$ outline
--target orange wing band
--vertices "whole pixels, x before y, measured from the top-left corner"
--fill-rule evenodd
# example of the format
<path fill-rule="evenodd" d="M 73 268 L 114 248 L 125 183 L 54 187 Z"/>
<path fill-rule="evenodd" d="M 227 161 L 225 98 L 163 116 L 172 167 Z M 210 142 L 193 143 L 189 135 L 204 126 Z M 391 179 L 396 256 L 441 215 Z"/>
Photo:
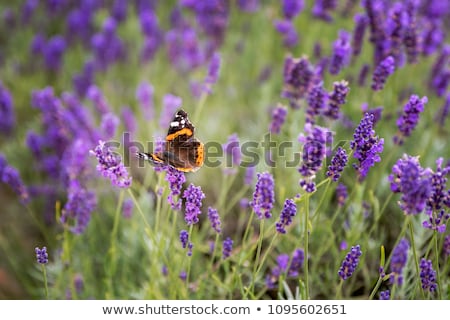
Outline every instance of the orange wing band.
<path fill-rule="evenodd" d="M 166 136 L 166 141 L 171 141 L 175 139 L 177 137 L 181 135 L 188 135 L 186 136 L 191 137 L 193 134 L 192 130 L 188 128 L 184 128 L 180 130 L 171 134 Z"/>

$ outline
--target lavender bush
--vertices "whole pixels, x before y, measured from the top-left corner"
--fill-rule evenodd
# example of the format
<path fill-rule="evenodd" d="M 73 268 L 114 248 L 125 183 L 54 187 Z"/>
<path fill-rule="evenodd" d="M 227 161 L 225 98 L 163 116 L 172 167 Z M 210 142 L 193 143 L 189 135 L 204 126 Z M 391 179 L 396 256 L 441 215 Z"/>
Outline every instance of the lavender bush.
<path fill-rule="evenodd" d="M 0 232 L 0 268 L 6 280 L 0 282 L 0 298 L 19 299 L 263 299 L 450 299 L 450 191 L 448 181 L 450 170 L 449 126 L 450 84 L 450 6 L 448 1 L 375 0 L 343 1 L 173 0 L 169 1 L 135 0 L 28 1 L 6 1 L 0 7 L 0 195 L 3 205 Z M 135 152 L 165 152 L 165 136 L 175 112 L 182 107 L 195 127 L 195 136 L 205 144 L 205 165 L 196 172 L 182 172 L 164 164 L 153 166 L 135 157 Z"/>

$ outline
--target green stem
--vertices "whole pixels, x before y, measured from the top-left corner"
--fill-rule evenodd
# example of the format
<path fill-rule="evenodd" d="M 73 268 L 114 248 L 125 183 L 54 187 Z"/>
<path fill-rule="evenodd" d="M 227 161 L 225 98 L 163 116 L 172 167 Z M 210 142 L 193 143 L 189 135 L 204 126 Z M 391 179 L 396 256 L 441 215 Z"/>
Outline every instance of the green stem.
<path fill-rule="evenodd" d="M 414 235 L 412 223 L 411 218 L 412 217 L 408 216 L 408 222 L 411 240 L 411 245 L 413 253 L 416 271 L 417 275 L 416 278 L 418 282 L 418 285 L 420 289 L 422 297 L 422 299 L 425 299 L 425 294 L 421 284 L 420 272 L 418 259 L 415 246 Z"/>
<path fill-rule="evenodd" d="M 309 220 L 309 194 L 305 194 L 304 209 L 304 258 L 304 267 L 305 285 L 305 289 L 306 299 L 310 299 L 309 286 L 309 278 L 308 280 L 309 274 L 308 263 L 309 249 L 308 251 L 309 243 L 309 226 L 308 228 Z"/>
<path fill-rule="evenodd" d="M 344 281 L 342 278 L 341 278 L 337 288 L 336 291 L 336 300 L 341 300 L 342 298 L 342 289 Z"/>
<path fill-rule="evenodd" d="M 41 264 L 42 274 L 43 272 L 44 285 L 45 295 L 46 299 L 49 299 L 48 286 L 47 274 L 45 265 L 43 264 Z"/>
<path fill-rule="evenodd" d="M 264 264 L 264 263 L 268 256 L 271 251 L 272 248 L 278 235 L 278 232 L 275 232 L 274 236 L 273 236 L 271 241 L 262 258 L 257 269 L 256 273 L 259 273 Z"/>
<path fill-rule="evenodd" d="M 437 231 L 434 231 L 433 237 L 434 239 L 435 259 L 436 269 L 436 273 L 437 277 L 436 277 L 438 296 L 441 301 L 442 300 L 441 285 L 440 276 L 439 257 L 438 243 L 437 236 Z"/>
<path fill-rule="evenodd" d="M 200 116 L 206 101 L 206 99 L 208 95 L 207 93 L 202 93 L 198 104 L 194 112 L 193 118 L 193 123 L 197 123 L 199 122 L 199 118 Z"/>

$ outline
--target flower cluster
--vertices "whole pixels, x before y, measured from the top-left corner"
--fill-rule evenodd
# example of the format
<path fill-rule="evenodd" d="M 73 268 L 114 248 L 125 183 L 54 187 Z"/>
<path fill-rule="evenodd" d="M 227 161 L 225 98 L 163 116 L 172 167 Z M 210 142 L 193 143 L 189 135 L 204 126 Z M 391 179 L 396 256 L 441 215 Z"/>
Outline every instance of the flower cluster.
<path fill-rule="evenodd" d="M 292 222 L 293 217 L 295 216 L 297 212 L 297 208 L 295 202 L 291 199 L 286 199 L 284 205 L 283 209 L 280 215 L 280 220 L 276 224 L 276 230 L 280 233 L 284 234 L 286 231 L 285 227 L 289 226 Z"/>
<path fill-rule="evenodd" d="M 201 212 L 202 200 L 206 197 L 202 191 L 200 186 L 196 187 L 191 183 L 188 187 L 183 194 L 183 198 L 186 200 L 185 205 L 185 222 L 189 225 L 196 224 L 199 220 L 198 216 L 202 213 Z"/>
<path fill-rule="evenodd" d="M 224 259 L 228 259 L 226 258 L 230 257 L 233 247 L 233 240 L 229 237 L 227 237 L 223 242 L 222 257 Z"/>
<path fill-rule="evenodd" d="M 276 257 L 277 265 L 271 269 L 271 273 L 266 276 L 266 286 L 270 289 L 275 289 L 279 280 L 280 276 L 284 274 L 288 277 L 293 278 L 298 277 L 299 273 L 303 267 L 304 259 L 304 251 L 301 249 L 295 249 L 290 259 L 289 254 L 281 254 Z"/>
<path fill-rule="evenodd" d="M 343 80 L 342 81 L 334 82 L 333 85 L 333 91 L 329 95 L 329 102 L 327 107 L 323 114 L 327 117 L 335 120 L 339 118 L 340 114 L 340 106 L 346 103 L 346 98 L 350 90 L 347 81 Z"/>
<path fill-rule="evenodd" d="M 329 72 L 333 75 L 337 75 L 343 67 L 345 67 L 349 62 L 351 53 L 350 38 L 350 33 L 344 30 L 340 30 L 338 38 L 333 44 L 333 53 L 331 57 L 331 62 L 329 66 Z"/>
<path fill-rule="evenodd" d="M 269 129 L 270 132 L 274 134 L 279 134 L 282 126 L 285 121 L 287 113 L 287 109 L 283 105 L 279 104 L 272 111 L 272 120 Z"/>
<path fill-rule="evenodd" d="M 424 107 L 428 100 L 427 96 L 420 98 L 416 95 L 412 95 L 410 98 L 408 103 L 404 106 L 403 113 L 397 121 L 397 126 L 400 133 L 393 137 L 394 143 L 401 145 L 403 142 L 403 138 L 410 136 L 412 132 L 418 124 L 419 118 L 419 114 L 424 111 Z"/>
<path fill-rule="evenodd" d="M 423 289 L 428 291 L 432 293 L 433 292 L 437 290 L 436 277 L 436 272 L 433 268 L 431 260 L 427 260 L 423 258 L 422 258 L 419 265 L 420 269 L 420 275 L 422 287 Z"/>
<path fill-rule="evenodd" d="M 166 176 L 165 178 L 169 183 L 170 192 L 167 199 L 168 203 L 170 204 L 172 209 L 176 210 L 180 210 L 182 203 L 181 199 L 176 199 L 176 197 L 180 195 L 182 187 L 186 180 L 185 174 L 184 173 L 173 168 L 168 166 L 166 170 Z"/>
<path fill-rule="evenodd" d="M 274 181 L 272 175 L 267 172 L 262 173 L 257 173 L 257 181 L 253 195 L 253 200 L 250 205 L 251 205 L 255 213 L 259 219 L 267 218 L 265 219 L 271 218 L 271 212 L 275 200 L 274 193 Z"/>
<path fill-rule="evenodd" d="M 353 157 L 358 160 L 359 164 L 354 164 L 355 169 L 357 169 L 359 176 L 359 180 L 362 181 L 367 175 L 370 168 L 377 162 L 381 161 L 379 154 L 383 151 L 384 139 L 376 136 L 373 127 L 373 121 L 374 117 L 373 114 L 366 113 L 356 129 L 354 134 L 353 139 L 350 143 L 350 146 L 354 151 Z"/>
<path fill-rule="evenodd" d="M 8 165 L 6 160 L 2 154 L 0 154 L 0 181 L 10 186 L 15 193 L 20 197 L 22 203 L 24 204 L 28 203 L 29 199 L 29 194 L 28 189 L 23 182 L 17 169 L 10 165 Z"/>
<path fill-rule="evenodd" d="M 187 255 L 190 256 L 192 256 L 193 243 L 189 241 L 189 235 L 188 231 L 184 230 L 181 230 L 180 233 L 179 238 L 183 249 L 188 249 Z"/>
<path fill-rule="evenodd" d="M 15 116 L 12 97 L 9 91 L 4 87 L 0 81 L 0 132 L 7 134 L 11 133 L 15 125 Z"/>
<path fill-rule="evenodd" d="M 47 264 L 48 262 L 48 256 L 47 249 L 45 246 L 41 249 L 38 247 L 35 248 L 36 258 L 38 263 L 41 264 Z"/>
<path fill-rule="evenodd" d="M 326 155 L 326 150 L 327 136 L 329 133 L 326 129 L 316 125 L 312 125 L 306 122 L 304 131 L 308 135 L 301 135 L 298 142 L 303 143 L 302 160 L 301 166 L 298 170 L 303 177 L 300 181 L 300 186 L 310 193 L 315 191 L 315 184 L 314 179 L 317 172 L 321 169 L 323 161 Z"/>
<path fill-rule="evenodd" d="M 421 167 L 417 157 L 412 157 L 407 155 L 403 155 L 392 168 L 392 172 L 389 176 L 391 191 L 395 193 L 403 193 L 399 205 L 406 215 L 415 215 L 423 211 L 427 201 L 431 193 L 431 183 L 429 170 L 426 170 Z"/>
<path fill-rule="evenodd" d="M 339 180 L 341 173 L 344 169 L 347 163 L 348 159 L 348 157 L 346 151 L 342 147 L 338 147 L 334 156 L 333 157 L 326 173 L 327 176 L 332 178 L 331 179 L 335 182 Z"/>
<path fill-rule="evenodd" d="M 357 246 L 352 246 L 352 247 L 344 259 L 338 272 L 338 274 L 342 280 L 345 280 L 352 276 L 358 265 L 360 256 L 362 255 L 362 252 L 359 245 L 355 245 Z"/>
<path fill-rule="evenodd" d="M 100 140 L 98 144 L 95 149 L 90 151 L 91 155 L 95 156 L 98 160 L 97 171 L 101 173 L 104 177 L 110 179 L 113 185 L 122 188 L 128 188 L 131 184 L 132 178 L 128 176 L 128 172 L 124 166 L 122 162 L 120 157 L 112 152 L 110 148 L 104 142 Z"/>
<path fill-rule="evenodd" d="M 372 79 L 372 84 L 371 88 L 376 91 L 382 90 L 387 79 L 389 75 L 390 75 L 394 72 L 395 68 L 395 61 L 393 57 L 392 56 L 388 56 L 388 57 L 381 61 L 374 71 Z"/>
<path fill-rule="evenodd" d="M 299 103 L 299 99 L 303 98 L 309 90 L 314 76 L 314 71 L 307 57 L 303 57 L 296 59 L 290 57 L 286 57 L 284 64 L 284 85 L 282 95 L 282 97 L 289 99 L 291 107 L 298 109 L 300 107 Z"/>
<path fill-rule="evenodd" d="M 403 281 L 403 277 L 402 273 L 405 266 L 407 262 L 408 256 L 409 247 L 409 243 L 404 237 L 394 249 L 391 262 L 391 268 L 392 272 L 390 275 L 390 283 L 393 284 L 402 285 Z"/>
<path fill-rule="evenodd" d="M 340 182 L 336 188 L 336 197 L 338 202 L 338 206 L 342 207 L 345 203 L 348 196 L 348 194 L 347 187 L 343 184 L 341 183 Z"/>
<path fill-rule="evenodd" d="M 315 123 L 315 117 L 321 114 L 325 108 L 328 97 L 328 93 L 326 91 L 323 86 L 323 82 L 319 82 L 318 84 L 314 85 L 308 93 L 307 102 L 308 103 L 306 111 L 306 122 L 313 124 Z M 337 98 L 336 94 L 333 98 Z"/>
<path fill-rule="evenodd" d="M 220 217 L 216 209 L 212 208 L 213 207 L 208 207 L 208 217 L 210 221 L 212 228 L 218 233 L 222 232 L 221 231 L 221 224 Z"/>
<path fill-rule="evenodd" d="M 380 293 L 379 300 L 390 300 L 390 291 L 388 290 L 384 290 L 386 291 L 381 291 Z"/>

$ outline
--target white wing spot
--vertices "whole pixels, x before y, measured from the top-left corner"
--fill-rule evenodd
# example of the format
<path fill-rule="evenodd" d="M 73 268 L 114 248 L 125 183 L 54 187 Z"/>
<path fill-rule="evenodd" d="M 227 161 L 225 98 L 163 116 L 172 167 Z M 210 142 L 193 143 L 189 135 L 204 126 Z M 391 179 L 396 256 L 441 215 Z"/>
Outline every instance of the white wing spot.
<path fill-rule="evenodd" d="M 179 126 L 179 122 L 178 121 L 174 121 L 170 123 L 170 127 L 178 127 Z"/>

